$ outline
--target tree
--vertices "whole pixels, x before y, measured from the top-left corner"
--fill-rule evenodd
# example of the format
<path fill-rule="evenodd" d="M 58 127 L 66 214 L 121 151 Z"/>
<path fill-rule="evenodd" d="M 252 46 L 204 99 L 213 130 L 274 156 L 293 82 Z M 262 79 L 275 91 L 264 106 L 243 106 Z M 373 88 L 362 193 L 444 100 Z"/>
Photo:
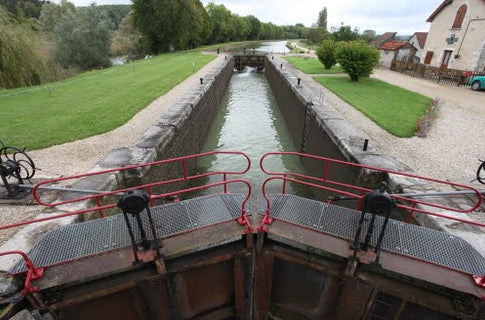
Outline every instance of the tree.
<path fill-rule="evenodd" d="M 343 41 L 345 42 L 350 41 L 354 41 L 359 39 L 359 35 L 357 27 L 352 30 L 350 26 L 349 25 L 345 25 L 342 23 L 340 27 L 338 29 L 334 28 L 333 28 L 332 32 L 331 37 L 334 41 L 339 42 Z"/>
<path fill-rule="evenodd" d="M 110 36 L 111 22 L 103 11 L 93 4 L 85 9 L 66 13 L 56 27 L 55 32 L 54 48 L 56 60 L 64 67 L 78 67 L 85 70 L 101 67 L 106 67 L 110 65 L 109 54 Z"/>
<path fill-rule="evenodd" d="M 236 31 L 235 38 L 236 41 L 244 41 L 248 39 L 249 32 L 250 30 L 250 26 L 247 20 L 242 17 L 241 17 L 236 14 L 237 15 L 233 15 L 232 20 L 233 18 L 233 27 L 234 27 Z"/>
<path fill-rule="evenodd" d="M 315 27 L 314 28 L 310 28 L 308 32 L 308 39 L 311 43 L 316 44 L 317 44 L 324 40 L 327 36 L 327 34 L 324 29 Z"/>
<path fill-rule="evenodd" d="M 351 81 L 357 81 L 363 77 L 369 77 L 375 67 L 377 66 L 379 58 L 379 51 L 372 47 L 361 41 L 352 41 L 339 44 L 336 54 L 337 62 L 341 65 L 343 70 L 350 76 Z"/>
<path fill-rule="evenodd" d="M 376 34 L 375 30 L 364 30 L 361 36 L 361 40 L 369 44 L 376 38 Z"/>
<path fill-rule="evenodd" d="M 216 5 L 212 2 L 208 4 L 207 9 L 209 15 L 212 23 L 211 43 L 218 43 L 229 42 L 231 37 L 233 24 L 231 12 L 223 5 Z M 249 35 L 250 26 L 245 19 L 244 21 L 247 26 L 247 35 Z"/>
<path fill-rule="evenodd" d="M 329 69 L 337 63 L 335 55 L 337 47 L 337 43 L 335 41 L 331 40 L 324 40 L 317 49 L 317 54 L 318 58 L 322 63 L 325 67 L 325 69 Z"/>
<path fill-rule="evenodd" d="M 150 43 L 151 51 L 155 53 L 167 51 L 172 48 L 179 49 L 186 49 L 206 42 L 209 37 L 211 28 L 209 18 L 202 5 L 199 0 L 133 0 L 133 19 L 135 27 L 146 36 Z"/>
<path fill-rule="evenodd" d="M 40 21 L 42 26 L 45 31 L 49 32 L 53 32 L 56 26 L 62 18 L 67 12 L 75 12 L 76 9 L 74 5 L 66 0 L 62 0 L 60 4 L 58 5 L 54 3 L 47 3 L 43 5 L 40 15 Z"/>
<path fill-rule="evenodd" d="M 6 10 L 12 14 L 15 17 L 20 20 L 27 18 L 39 18 L 42 6 L 46 1 L 32 0 L 1 0 L 0 5 L 4 6 Z"/>
<path fill-rule="evenodd" d="M 145 56 L 149 51 L 149 45 L 146 39 L 139 31 L 134 28 L 133 23 L 133 15 L 134 14 L 130 13 L 121 21 L 120 26 L 115 32 L 112 39 L 111 46 L 111 51 L 114 55 L 119 56 L 124 56 L 131 60 L 139 59 Z"/>
<path fill-rule="evenodd" d="M 34 35 L 30 29 L 20 24 L 16 21 L 10 18 L 6 11 L 0 6 L 0 88 L 4 89 L 11 88 L 34 85 L 40 84 L 42 76 L 45 71 L 44 61 L 35 45 Z"/>
<path fill-rule="evenodd" d="M 200 1 L 181 0 L 182 19 L 185 23 L 179 29 L 174 43 L 175 49 L 189 49 L 194 48 L 200 45 L 208 43 L 212 28 L 210 17 Z"/>
<path fill-rule="evenodd" d="M 131 5 L 100 5 L 102 6 L 98 6 L 98 8 L 106 12 L 107 15 L 111 22 L 112 22 L 113 30 L 117 30 L 120 27 L 121 23 L 131 10 Z"/>
<path fill-rule="evenodd" d="M 244 17 L 250 27 L 248 38 L 250 40 L 258 40 L 260 36 L 261 30 L 261 22 L 255 17 L 253 15 L 249 15 Z"/>
<path fill-rule="evenodd" d="M 316 24 L 318 28 L 322 28 L 325 31 L 327 31 L 327 9 L 325 6 L 324 9 L 319 12 L 319 14 L 318 19 Z"/>

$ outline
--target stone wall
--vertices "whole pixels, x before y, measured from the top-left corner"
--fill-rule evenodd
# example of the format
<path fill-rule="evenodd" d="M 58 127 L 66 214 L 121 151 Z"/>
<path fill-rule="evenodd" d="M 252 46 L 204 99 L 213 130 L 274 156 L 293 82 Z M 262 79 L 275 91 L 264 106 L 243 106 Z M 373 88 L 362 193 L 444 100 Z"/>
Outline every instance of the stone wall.
<path fill-rule="evenodd" d="M 354 127 L 331 106 L 326 103 L 323 98 L 323 92 L 316 92 L 301 82 L 299 86 L 297 77 L 275 60 L 268 58 L 266 63 L 265 72 L 293 138 L 300 152 L 330 158 L 347 161 L 399 171 L 410 169 L 392 157 L 380 154 L 371 145 L 367 151 L 363 151 L 364 142 L 366 135 Z M 355 181 L 358 173 L 350 171 L 337 170 L 332 177 L 349 182 Z M 306 162 L 305 167 L 313 174 L 321 174 L 323 167 L 321 162 Z"/>

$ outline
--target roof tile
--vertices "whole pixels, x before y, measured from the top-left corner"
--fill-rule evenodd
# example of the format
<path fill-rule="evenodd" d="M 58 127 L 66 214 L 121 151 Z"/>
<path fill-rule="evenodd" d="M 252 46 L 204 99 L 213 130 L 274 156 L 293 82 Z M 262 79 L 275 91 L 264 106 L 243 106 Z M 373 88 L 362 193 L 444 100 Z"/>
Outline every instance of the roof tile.
<path fill-rule="evenodd" d="M 407 42 L 405 41 L 390 41 L 383 44 L 378 48 L 381 50 L 389 50 L 393 51 L 398 49 L 407 44 Z"/>

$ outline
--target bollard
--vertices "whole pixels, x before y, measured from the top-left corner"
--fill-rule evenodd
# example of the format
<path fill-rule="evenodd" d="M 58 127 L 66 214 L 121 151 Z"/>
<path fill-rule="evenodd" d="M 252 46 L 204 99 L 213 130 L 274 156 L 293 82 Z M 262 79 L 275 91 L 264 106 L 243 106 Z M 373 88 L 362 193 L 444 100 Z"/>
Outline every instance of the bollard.
<path fill-rule="evenodd" d="M 366 139 L 364 141 L 363 151 L 367 151 L 368 147 L 368 143 L 369 141 L 370 140 Z"/>
<path fill-rule="evenodd" d="M 283 68 L 283 64 L 281 64 L 280 66 L 281 70 Z"/>
<path fill-rule="evenodd" d="M 200 84 L 203 84 L 203 78 L 200 78 Z"/>
<path fill-rule="evenodd" d="M 301 82 L 301 78 L 298 78 L 297 81 L 297 82 L 299 86 Z"/>

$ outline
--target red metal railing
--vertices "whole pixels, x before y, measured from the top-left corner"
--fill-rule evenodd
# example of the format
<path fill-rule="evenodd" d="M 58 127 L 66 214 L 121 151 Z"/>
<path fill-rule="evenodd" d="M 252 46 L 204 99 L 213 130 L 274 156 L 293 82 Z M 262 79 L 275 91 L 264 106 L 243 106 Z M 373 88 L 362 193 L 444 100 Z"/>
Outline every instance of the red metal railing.
<path fill-rule="evenodd" d="M 30 284 L 32 280 L 36 280 L 42 277 L 44 272 L 44 268 L 40 267 L 36 269 L 32 261 L 28 258 L 27 254 L 22 251 L 8 251 L 0 253 L 0 256 L 3 256 L 16 254 L 21 255 L 25 262 L 28 271 L 25 280 L 24 284 L 24 288 L 21 292 L 22 295 L 26 295 L 37 291 L 38 289 L 35 287 L 31 287 Z"/>
<path fill-rule="evenodd" d="M 102 200 L 108 201 L 109 197 L 120 195 L 127 191 L 137 189 L 142 189 L 146 190 L 150 197 L 150 205 L 153 206 L 155 200 L 218 186 L 223 186 L 223 193 L 228 193 L 227 184 L 241 183 L 246 185 L 248 189 L 248 193 L 242 204 L 241 215 L 237 220 L 241 225 L 248 225 L 248 231 L 252 229 L 246 216 L 246 204 L 251 194 L 251 185 L 246 180 L 238 179 L 227 180 L 227 175 L 243 175 L 248 171 L 251 165 L 251 161 L 245 153 L 232 151 L 213 151 L 200 154 L 164 160 L 148 163 L 112 169 L 49 180 L 38 183 L 33 189 L 33 196 L 39 204 L 49 207 L 57 207 L 87 201 L 94 201 L 95 205 L 88 208 L 42 218 L 24 221 L 6 225 L 0 226 L 0 230 L 30 224 L 98 211 L 103 218 L 105 210 L 117 207 L 116 203 L 112 203 L 102 204 Z M 134 187 L 126 188 L 110 191 L 103 191 L 89 190 L 91 194 L 61 201 L 56 201 L 51 203 L 43 201 L 38 193 L 43 187 L 59 183 L 64 181 L 77 180 L 83 178 L 118 173 L 126 171 L 161 166 L 174 163 L 181 163 L 181 172 L 180 177 L 164 181 L 160 181 L 141 185 Z M 220 154 L 225 155 L 235 155 L 247 161 L 246 167 L 238 171 L 221 171 L 190 175 L 187 168 L 187 161 Z M 153 188 L 182 182 L 187 182 L 207 177 L 218 175 L 222 176 L 222 181 L 185 189 L 153 195 Z"/>
<path fill-rule="evenodd" d="M 365 194 L 372 191 L 371 189 L 334 180 L 329 178 L 332 166 L 341 166 L 348 171 L 350 168 L 370 170 L 374 172 L 389 174 L 404 177 L 416 179 L 422 182 L 427 182 L 437 184 L 442 187 L 444 186 L 467 191 L 474 195 L 476 195 L 477 199 L 473 206 L 467 209 L 462 209 L 455 207 L 446 206 L 438 203 L 416 199 L 411 196 L 401 196 L 397 194 L 390 194 L 391 197 L 399 201 L 396 206 L 409 212 L 406 222 L 410 222 L 415 212 L 426 214 L 478 226 L 485 227 L 485 223 L 459 218 L 449 215 L 432 211 L 429 209 L 436 209 L 449 211 L 459 213 L 469 213 L 479 208 L 482 203 L 482 194 L 476 189 L 472 187 L 464 185 L 436 179 L 423 177 L 411 174 L 389 170 L 338 160 L 317 156 L 293 152 L 270 152 L 263 155 L 260 161 L 260 168 L 264 173 L 273 177 L 268 178 L 263 184 L 262 189 L 263 195 L 266 201 L 266 212 L 259 229 L 265 230 L 264 226 L 271 223 L 272 219 L 270 215 L 270 201 L 267 195 L 266 186 L 272 180 L 282 180 L 282 193 L 286 193 L 286 187 L 287 181 L 318 189 L 327 191 L 333 194 L 339 194 L 358 201 L 357 210 L 360 210 L 361 202 Z M 294 156 L 309 160 L 321 161 L 323 172 L 322 177 L 311 176 L 299 173 L 283 172 L 275 172 L 266 170 L 264 166 L 264 160 L 271 156 Z"/>

